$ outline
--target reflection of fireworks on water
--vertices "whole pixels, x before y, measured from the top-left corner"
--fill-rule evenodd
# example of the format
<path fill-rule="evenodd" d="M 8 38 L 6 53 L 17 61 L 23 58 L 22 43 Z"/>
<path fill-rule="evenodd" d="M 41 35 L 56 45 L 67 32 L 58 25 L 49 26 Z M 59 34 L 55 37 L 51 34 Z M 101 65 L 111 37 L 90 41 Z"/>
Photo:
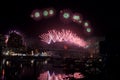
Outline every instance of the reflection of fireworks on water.
<path fill-rule="evenodd" d="M 51 42 L 55 42 L 53 43 L 58 42 L 64 42 L 71 43 L 80 47 L 86 47 L 87 46 L 87 42 L 85 41 L 81 38 L 71 31 L 70 30 L 66 30 L 62 29 L 61 31 L 57 31 L 53 29 L 54 30 L 49 30 L 48 33 L 45 33 L 39 36 L 41 39 L 41 41 L 46 42 L 44 43 L 50 44 Z"/>
<path fill-rule="evenodd" d="M 78 79 L 84 78 L 84 75 L 79 72 L 75 72 L 72 76 L 72 74 L 64 75 L 66 74 L 56 74 L 53 72 L 51 76 L 49 71 L 47 71 L 42 73 L 41 73 L 38 78 L 38 80 L 68 80 L 73 77 L 73 78 Z"/>

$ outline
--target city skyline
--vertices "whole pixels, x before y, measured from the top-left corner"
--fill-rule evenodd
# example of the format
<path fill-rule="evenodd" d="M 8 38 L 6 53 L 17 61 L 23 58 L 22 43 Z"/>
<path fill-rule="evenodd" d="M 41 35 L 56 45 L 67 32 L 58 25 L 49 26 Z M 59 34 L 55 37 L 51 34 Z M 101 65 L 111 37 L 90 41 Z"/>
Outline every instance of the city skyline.
<path fill-rule="evenodd" d="M 0 31 L 1 43 L 0 47 L 1 57 L 1 73 L 3 77 L 6 76 L 6 80 L 9 79 L 19 78 L 23 80 L 24 76 L 24 71 L 22 70 L 26 70 L 26 73 L 33 69 L 32 76 L 27 78 L 29 78 L 33 77 L 34 78 L 38 77 L 38 72 L 42 72 L 42 70 L 38 71 L 43 65 L 43 71 L 49 68 L 54 72 L 55 68 L 55 66 L 62 67 L 65 72 L 69 72 L 69 70 L 75 71 L 79 70 L 88 73 L 89 77 L 88 78 L 92 78 L 93 77 L 93 79 L 98 78 L 98 80 L 103 79 L 103 80 L 107 80 L 111 79 L 116 80 L 118 77 L 119 62 L 118 61 L 119 55 L 118 50 L 119 46 L 118 42 L 119 42 L 118 38 L 119 22 L 119 18 L 118 12 L 119 8 L 117 4 L 116 3 L 118 2 L 110 2 L 112 1 L 106 2 L 99 1 L 83 0 L 85 1 L 77 0 L 35 0 L 23 1 L 21 0 L 13 1 L 9 0 L 11 1 L 1 1 L 0 4 L 0 11 L 1 9 L 0 18 Z M 68 45 L 68 43 L 64 43 L 64 42 L 68 42 L 76 44 L 82 43 L 81 38 L 80 40 L 81 37 L 90 43 L 91 44 L 90 48 L 89 46 L 85 48 L 85 52 L 81 47 L 81 49 L 73 45 Z M 8 35 L 10 31 L 15 32 L 20 32 L 23 36 L 18 35 L 15 33 L 12 34 L 11 39 L 8 39 Z M 26 43 L 27 42 L 29 43 L 26 49 L 22 44 L 25 41 L 21 38 L 25 38 Z M 5 40 L 4 36 L 7 36 L 7 39 L 9 43 L 6 47 L 6 45 L 4 41 Z M 69 59 L 71 57 L 73 58 L 77 57 L 81 60 L 77 60 Z M 80 63 L 82 58 L 86 59 L 85 60 L 84 63 Z M 53 15 L 53 11 L 50 11 L 51 8 L 55 10 L 55 14 Z M 49 44 L 40 43 L 38 42 L 43 41 L 48 43 Z M 9 52 L 4 54 L 1 54 L 5 52 L 3 48 Z M 16 52 L 27 53 L 29 54 L 20 54 Z M 56 61 L 57 56 L 59 59 L 59 56 L 61 57 L 60 61 L 57 59 Z M 101 37 L 105 38 L 103 39 L 105 40 L 101 41 Z M 54 53 L 58 53 L 59 55 L 53 55 Z M 79 57 L 76 53 L 80 53 Z M 42 60 L 42 64 L 40 60 L 40 63 L 38 59 Z M 30 64 L 31 68 L 27 68 Z M 22 63 L 17 62 L 19 61 L 23 61 Z M 99 73 L 99 76 L 92 76 L 93 75 L 98 75 Z M 12 73 L 14 77 L 10 76 Z M 93 34 L 88 34 L 92 32 L 93 31 Z M 88 32 L 87 35 L 84 31 Z M 97 58 L 96 54 L 99 53 Z M 25 58 L 25 60 L 28 60 L 24 62 L 24 57 Z M 37 57 L 35 53 L 39 53 L 37 55 Z M 86 56 L 82 56 L 82 52 L 84 55 Z M 15 65 L 18 64 L 15 68 L 14 64 Z M 50 66 L 44 66 L 48 64 Z M 85 80 L 88 79 L 85 76 Z M 42 17 L 41 16 L 41 12 L 42 14 L 43 12 Z M 46 16 L 50 15 L 51 16 L 47 17 Z M 90 28 L 88 23 L 90 23 Z M 37 46 L 37 50 L 36 48 L 35 46 Z M 94 54 L 95 56 L 91 55 Z M 61 64 L 60 66 L 57 65 Z M 20 70 L 17 69 L 20 68 Z M 95 72 L 98 71 L 98 73 Z M 41 38 L 42 40 L 39 39 Z M 87 54 L 90 53 L 89 55 Z M 8 60 L 6 59 L 9 58 Z M 62 64 L 61 63 L 62 60 Z M 92 71 L 92 75 L 91 74 Z"/>

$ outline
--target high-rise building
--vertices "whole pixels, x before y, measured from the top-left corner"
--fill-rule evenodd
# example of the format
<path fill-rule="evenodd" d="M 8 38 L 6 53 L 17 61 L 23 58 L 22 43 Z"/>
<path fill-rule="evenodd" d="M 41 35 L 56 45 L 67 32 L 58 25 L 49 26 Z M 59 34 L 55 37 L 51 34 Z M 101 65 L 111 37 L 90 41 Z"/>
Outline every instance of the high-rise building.
<path fill-rule="evenodd" d="M 7 47 L 13 51 L 16 52 L 24 52 L 25 47 L 23 39 L 23 36 L 20 35 L 13 31 L 14 32 L 12 32 L 9 34 L 9 38 L 7 43 Z"/>
<path fill-rule="evenodd" d="M 13 32 L 14 33 L 11 33 L 8 41 L 7 46 L 13 48 L 18 48 L 22 46 L 23 44 L 22 36 L 19 35 Z"/>

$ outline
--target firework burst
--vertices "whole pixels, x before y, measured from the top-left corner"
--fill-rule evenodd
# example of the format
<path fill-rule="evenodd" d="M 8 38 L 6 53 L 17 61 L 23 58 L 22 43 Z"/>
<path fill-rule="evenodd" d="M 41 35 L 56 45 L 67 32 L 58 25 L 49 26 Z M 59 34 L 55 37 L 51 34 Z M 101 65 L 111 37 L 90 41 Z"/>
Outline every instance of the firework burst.
<path fill-rule="evenodd" d="M 46 42 L 44 43 L 51 44 L 53 41 L 53 43 L 58 42 L 65 42 L 76 45 L 80 47 L 86 47 L 87 43 L 87 42 L 83 40 L 83 39 L 78 36 L 76 36 L 78 35 L 69 30 L 65 30 L 63 29 L 59 31 L 52 29 L 54 30 L 49 30 L 48 32 L 43 34 L 39 36 L 41 39 L 41 41 Z"/>

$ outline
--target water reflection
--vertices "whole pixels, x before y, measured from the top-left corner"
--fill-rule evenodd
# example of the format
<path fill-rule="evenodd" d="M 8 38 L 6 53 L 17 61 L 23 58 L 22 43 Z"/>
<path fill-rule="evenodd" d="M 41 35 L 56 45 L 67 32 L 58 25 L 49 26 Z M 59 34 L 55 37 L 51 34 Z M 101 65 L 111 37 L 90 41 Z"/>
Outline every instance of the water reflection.
<path fill-rule="evenodd" d="M 38 80 L 70 80 L 70 78 L 80 79 L 85 77 L 84 76 L 84 75 L 79 72 L 76 72 L 72 74 L 63 74 L 65 73 L 61 74 L 59 73 L 57 74 L 53 72 L 51 75 L 49 71 L 45 71 L 47 72 L 40 73 L 39 78 L 38 76 Z"/>

